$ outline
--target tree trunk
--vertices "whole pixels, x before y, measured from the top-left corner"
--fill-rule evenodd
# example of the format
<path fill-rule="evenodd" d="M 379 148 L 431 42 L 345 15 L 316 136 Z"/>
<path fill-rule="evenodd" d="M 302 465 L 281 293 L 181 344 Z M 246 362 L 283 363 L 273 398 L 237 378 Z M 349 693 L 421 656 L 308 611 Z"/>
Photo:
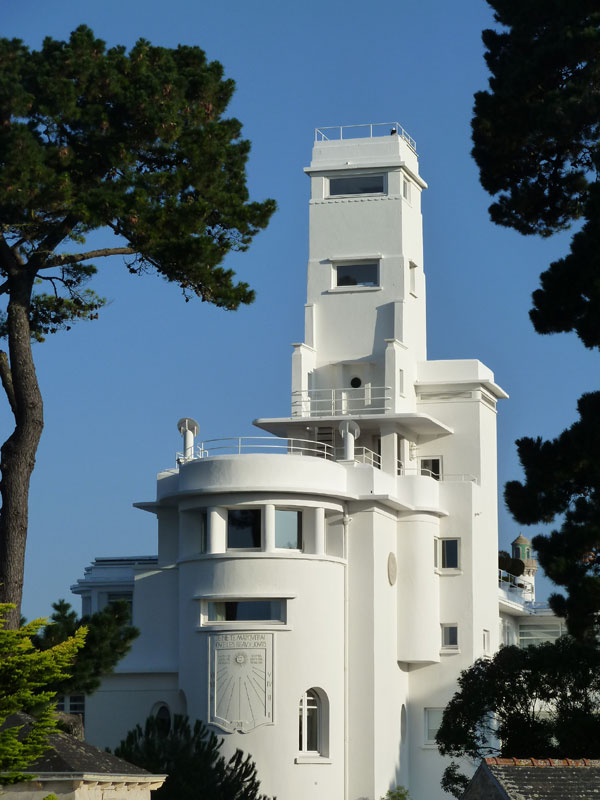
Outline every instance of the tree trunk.
<path fill-rule="evenodd" d="M 19 626 L 24 572 L 24 563 L 28 523 L 28 503 L 30 479 L 35 465 L 36 453 L 43 427 L 43 404 L 32 357 L 29 317 L 33 280 L 24 269 L 9 277 L 11 288 L 7 314 L 10 367 L 14 395 L 15 429 L 0 450 L 0 494 L 3 502 L 0 511 L 0 602 L 14 603 L 15 607 L 7 616 L 6 627 L 14 629 Z"/>

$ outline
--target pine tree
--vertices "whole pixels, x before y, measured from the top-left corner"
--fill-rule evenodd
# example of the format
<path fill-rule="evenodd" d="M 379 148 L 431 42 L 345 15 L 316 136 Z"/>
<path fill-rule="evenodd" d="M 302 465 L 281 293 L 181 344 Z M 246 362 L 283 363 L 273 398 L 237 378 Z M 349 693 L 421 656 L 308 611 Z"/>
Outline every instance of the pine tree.
<path fill-rule="evenodd" d="M 68 675 L 50 685 L 58 695 L 77 694 L 91 694 L 99 687 L 102 677 L 111 673 L 118 662 L 129 652 L 132 643 L 140 632 L 130 624 L 131 620 L 130 608 L 125 600 L 110 602 L 103 610 L 79 619 L 76 613 L 65 600 L 60 600 L 53 604 L 54 612 L 51 617 L 51 621 L 33 640 L 34 645 L 41 650 L 51 648 L 73 636 L 83 626 L 87 631 L 85 645 L 80 649 Z"/>
<path fill-rule="evenodd" d="M 128 54 L 122 45 L 109 49 L 84 25 L 73 32 L 68 42 L 45 39 L 40 51 L 31 51 L 19 40 L 0 39 L 0 292 L 7 300 L 6 312 L 0 312 L 0 335 L 8 338 L 8 352 L 0 351 L 0 378 L 16 424 L 13 432 L 1 448 L 0 599 L 15 604 L 7 623 L 17 628 L 22 591 L 30 479 L 43 426 L 43 404 L 31 349 L 31 339 L 42 341 L 48 334 L 71 327 L 76 320 L 96 318 L 105 301 L 87 285 L 97 269 L 95 263 L 109 256 L 123 256 L 130 274 L 153 273 L 180 287 L 186 300 L 195 297 L 229 310 L 252 301 L 254 294 L 246 283 L 235 283 L 233 271 L 220 266 L 227 253 L 246 250 L 256 233 L 266 226 L 275 207 L 274 201 L 249 202 L 245 169 L 250 146 L 241 136 L 241 123 L 223 116 L 235 87 L 218 62 L 209 62 L 199 47 L 160 48 L 140 39 Z M 86 250 L 84 237 L 99 228 L 116 237 L 104 246 Z"/>
<path fill-rule="evenodd" d="M 160 789 L 155 792 L 157 800 L 269 800 L 263 795 L 259 795 L 259 782 L 256 776 L 256 765 L 238 749 L 228 761 L 220 754 L 221 740 L 200 721 L 196 721 L 192 727 L 187 717 L 175 715 L 171 727 L 166 731 L 163 721 L 152 716 L 147 719 L 143 730 L 139 724 L 131 731 L 115 750 L 115 755 L 156 774 L 167 774 L 168 778 Z"/>
<path fill-rule="evenodd" d="M 485 57 L 491 73 L 490 90 L 476 94 L 473 124 L 474 157 L 479 167 L 482 186 L 496 198 L 490 209 L 491 220 L 524 233 L 548 236 L 582 219 L 582 227 L 572 238 L 569 254 L 553 263 L 541 276 L 541 287 L 534 292 L 530 318 L 539 334 L 575 331 L 586 348 L 600 348 L 600 9 L 594 0 L 529 0 L 488 0 L 501 29 L 484 31 Z M 598 461 L 600 392 L 584 395 L 579 402 L 580 419 L 551 442 L 526 436 L 516 442 L 525 477 L 524 482 L 512 481 L 506 485 L 505 500 L 515 519 L 522 524 L 549 523 L 558 518 L 561 525 L 548 536 L 538 535 L 532 540 L 545 573 L 557 584 L 566 588 L 566 597 L 555 593 L 549 600 L 555 613 L 566 618 L 570 633 L 582 638 L 595 638 L 600 610 L 600 476 Z"/>

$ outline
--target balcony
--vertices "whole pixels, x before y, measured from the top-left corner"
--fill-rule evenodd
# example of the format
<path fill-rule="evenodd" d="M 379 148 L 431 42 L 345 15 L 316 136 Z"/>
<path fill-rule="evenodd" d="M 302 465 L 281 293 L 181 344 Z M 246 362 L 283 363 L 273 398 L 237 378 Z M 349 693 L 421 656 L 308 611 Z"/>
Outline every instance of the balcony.
<path fill-rule="evenodd" d="M 368 385 L 358 388 L 328 389 L 311 389 L 292 392 L 292 417 L 325 417 L 350 416 L 354 417 L 364 415 L 383 414 L 392 410 L 392 391 L 390 387 L 376 387 Z"/>
<path fill-rule="evenodd" d="M 327 443 L 311 440 L 265 436 L 266 437 L 233 437 L 207 440 L 197 443 L 192 453 L 177 453 L 177 464 L 184 464 L 195 460 L 224 455 L 240 455 L 262 453 L 284 454 L 316 457 L 332 461 L 343 460 L 343 450 Z M 365 447 L 356 447 L 354 453 L 354 462 L 367 464 L 377 468 L 381 468 L 381 456 Z"/>
<path fill-rule="evenodd" d="M 506 599 L 518 603 L 531 603 L 534 599 L 534 588 L 531 582 L 527 579 L 515 576 L 499 568 L 498 573 L 498 578 L 499 588 Z"/>

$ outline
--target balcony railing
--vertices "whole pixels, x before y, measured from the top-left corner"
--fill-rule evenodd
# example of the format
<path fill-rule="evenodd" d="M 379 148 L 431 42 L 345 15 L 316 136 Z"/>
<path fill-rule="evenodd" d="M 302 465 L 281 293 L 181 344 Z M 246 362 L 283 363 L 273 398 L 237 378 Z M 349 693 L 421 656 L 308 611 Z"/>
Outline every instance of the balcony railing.
<path fill-rule="evenodd" d="M 391 411 L 392 406 L 391 402 L 392 392 L 391 387 L 381 387 L 366 386 L 355 389 L 351 388 L 335 389 L 331 388 L 321 389 L 300 390 L 292 393 L 292 416 L 309 417 L 321 417 L 350 415 L 355 416 L 371 414 L 381 414 Z"/>
<path fill-rule="evenodd" d="M 371 123 L 340 126 L 332 126 L 317 128 L 315 130 L 315 141 L 343 140 L 359 138 L 370 138 L 384 136 L 388 136 L 395 133 L 405 140 L 414 152 L 416 152 L 416 142 L 398 122 L 386 122 L 382 123 Z"/>
<path fill-rule="evenodd" d="M 516 595 L 519 600 L 528 601 L 533 600 L 533 587 L 531 583 L 498 568 L 498 577 L 499 587 L 508 593 Z"/>
<path fill-rule="evenodd" d="M 331 460 L 335 460 L 335 451 L 331 444 L 310 440 L 265 436 L 263 437 L 231 437 L 219 439 L 205 440 L 195 445 L 193 455 L 189 456 L 182 453 L 177 453 L 177 463 L 183 463 L 193 460 L 219 455 L 238 455 L 252 453 L 278 453 L 314 456 Z"/>

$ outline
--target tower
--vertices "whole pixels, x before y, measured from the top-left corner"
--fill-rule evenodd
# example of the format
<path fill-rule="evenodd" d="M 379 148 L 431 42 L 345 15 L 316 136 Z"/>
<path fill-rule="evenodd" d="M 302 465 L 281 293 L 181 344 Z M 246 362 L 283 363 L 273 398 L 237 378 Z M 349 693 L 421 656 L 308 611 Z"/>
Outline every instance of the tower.
<path fill-rule="evenodd" d="M 180 420 L 185 445 L 176 468 L 159 473 L 156 499 L 137 506 L 158 516 L 157 560 L 118 565 L 132 575 L 134 620 L 142 636 L 88 709 L 88 734 L 100 744 L 114 744 L 116 718 L 124 732 L 158 707 L 204 719 L 225 737 L 225 755 L 240 747 L 257 761 L 263 792 L 290 800 L 376 800 L 397 783 L 408 787 L 414 800 L 442 798 L 439 782 L 443 765 L 432 742 L 443 708 L 453 693 L 458 672 L 498 646 L 496 459 L 496 400 L 505 397 L 489 369 L 476 360 L 427 361 L 421 199 L 426 184 L 420 176 L 415 143 L 397 123 L 317 130 L 310 167 L 310 229 L 305 340 L 293 346 L 291 415 L 254 421 L 268 437 L 193 443 L 198 425 L 191 419 Z M 74 589 L 84 596 L 97 597 L 102 563 Z"/>

